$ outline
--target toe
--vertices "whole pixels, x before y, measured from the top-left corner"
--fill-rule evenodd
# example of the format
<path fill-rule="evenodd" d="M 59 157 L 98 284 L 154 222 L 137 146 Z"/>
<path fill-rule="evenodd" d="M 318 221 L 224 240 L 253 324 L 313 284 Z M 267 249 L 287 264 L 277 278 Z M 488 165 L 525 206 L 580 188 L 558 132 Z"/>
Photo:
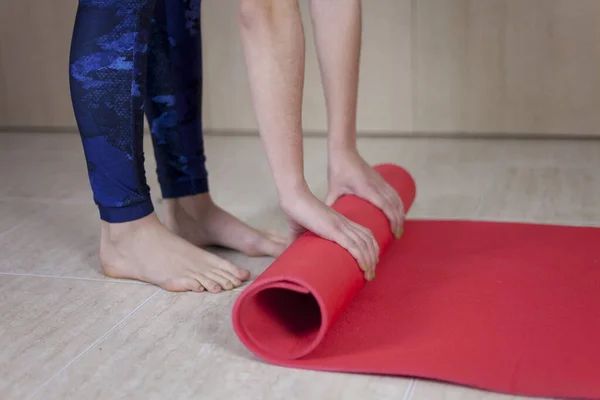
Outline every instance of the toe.
<path fill-rule="evenodd" d="M 220 269 L 216 269 L 212 272 L 221 276 L 226 279 L 232 283 L 234 287 L 238 287 L 242 285 L 242 281 L 236 277 L 232 274 L 224 270 Z"/>
<path fill-rule="evenodd" d="M 248 270 L 236 268 L 235 274 L 234 272 L 233 275 L 237 277 L 241 280 L 244 281 L 248 281 L 246 280 L 250 279 L 251 274 L 250 273 Z"/>
<path fill-rule="evenodd" d="M 205 289 L 210 293 L 217 294 L 215 293 L 220 293 L 222 290 L 221 286 L 214 280 L 210 277 L 204 274 L 201 274 L 196 278 Z"/>
<path fill-rule="evenodd" d="M 250 272 L 246 270 L 239 268 L 227 260 L 220 259 L 215 263 L 215 267 L 221 270 L 228 272 L 235 277 L 242 281 L 247 281 L 250 277 Z"/>
<path fill-rule="evenodd" d="M 192 278 L 169 278 L 157 285 L 165 290 L 173 292 L 199 291 L 198 286 L 201 286 L 199 282 Z"/>
<path fill-rule="evenodd" d="M 201 283 L 197 280 L 192 278 L 186 278 L 182 283 L 185 288 L 190 291 L 197 292 L 197 293 L 202 292 L 205 290 Z"/>
<path fill-rule="evenodd" d="M 226 290 L 230 290 L 234 288 L 234 284 L 230 280 L 223 276 L 213 271 L 209 271 L 205 273 L 207 277 L 219 284 L 222 289 Z"/>

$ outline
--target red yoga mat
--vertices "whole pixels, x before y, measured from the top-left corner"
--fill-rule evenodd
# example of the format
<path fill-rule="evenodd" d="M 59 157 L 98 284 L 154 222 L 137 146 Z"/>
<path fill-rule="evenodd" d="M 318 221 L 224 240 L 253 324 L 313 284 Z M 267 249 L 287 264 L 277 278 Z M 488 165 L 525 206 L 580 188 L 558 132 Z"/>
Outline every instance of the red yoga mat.
<path fill-rule="evenodd" d="M 513 223 L 407 220 L 401 240 L 393 239 L 386 217 L 379 209 L 354 196 L 345 196 L 334 205 L 335 209 L 356 222 L 371 229 L 380 245 L 382 253 L 375 280 L 366 283 L 353 257 L 338 245 L 308 233 L 301 237 L 240 295 L 233 310 L 234 329 L 242 343 L 258 357 L 277 365 L 304 369 L 417 377 L 449 382 L 508 394 L 550 397 L 600 399 L 600 229 Z M 382 165 L 375 168 L 400 194 L 408 211 L 415 197 L 415 182 L 406 171 L 394 165 Z"/>

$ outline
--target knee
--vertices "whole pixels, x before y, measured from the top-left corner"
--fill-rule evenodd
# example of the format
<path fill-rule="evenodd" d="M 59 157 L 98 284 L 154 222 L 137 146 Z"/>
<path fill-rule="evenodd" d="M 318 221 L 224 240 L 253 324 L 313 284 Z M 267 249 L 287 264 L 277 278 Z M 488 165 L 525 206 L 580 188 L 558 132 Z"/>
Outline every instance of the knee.
<path fill-rule="evenodd" d="M 272 18 L 274 5 L 276 1 L 282 1 L 280 0 L 239 0 L 238 20 L 241 28 L 247 30 L 252 30 L 269 22 Z"/>

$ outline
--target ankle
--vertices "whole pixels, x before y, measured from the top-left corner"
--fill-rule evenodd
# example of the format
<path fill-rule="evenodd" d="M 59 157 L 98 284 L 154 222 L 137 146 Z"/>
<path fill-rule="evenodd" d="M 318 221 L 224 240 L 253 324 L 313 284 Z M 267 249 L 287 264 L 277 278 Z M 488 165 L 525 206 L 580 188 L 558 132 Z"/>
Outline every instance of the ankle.
<path fill-rule="evenodd" d="M 165 205 L 165 215 L 166 221 L 176 221 L 182 218 L 198 220 L 203 219 L 207 212 L 211 210 L 214 205 L 210 196 L 207 192 L 200 194 L 171 199 L 165 199 L 164 203 Z"/>
<path fill-rule="evenodd" d="M 152 214 L 137 220 L 121 223 L 110 223 L 103 221 L 101 223 L 101 241 L 106 244 L 115 244 L 120 243 L 136 235 L 141 230 L 157 222 L 160 223 L 155 213 Z"/>

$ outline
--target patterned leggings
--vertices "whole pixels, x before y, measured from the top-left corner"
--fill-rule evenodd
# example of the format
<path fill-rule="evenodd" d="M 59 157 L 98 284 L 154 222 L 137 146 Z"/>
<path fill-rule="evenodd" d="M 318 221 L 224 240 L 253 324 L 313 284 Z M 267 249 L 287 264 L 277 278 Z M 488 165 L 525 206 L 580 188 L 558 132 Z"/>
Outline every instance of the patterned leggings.
<path fill-rule="evenodd" d="M 202 71 L 200 17 L 200 0 L 80 0 L 75 23 L 70 56 L 70 83 L 73 106 L 84 149 L 90 183 L 102 220 L 113 223 L 132 221 L 143 217 L 154 211 L 145 177 L 143 145 L 143 123 L 145 114 L 150 124 L 159 181 L 163 197 L 174 198 L 208 192 L 201 118 L 201 95 Z"/>

